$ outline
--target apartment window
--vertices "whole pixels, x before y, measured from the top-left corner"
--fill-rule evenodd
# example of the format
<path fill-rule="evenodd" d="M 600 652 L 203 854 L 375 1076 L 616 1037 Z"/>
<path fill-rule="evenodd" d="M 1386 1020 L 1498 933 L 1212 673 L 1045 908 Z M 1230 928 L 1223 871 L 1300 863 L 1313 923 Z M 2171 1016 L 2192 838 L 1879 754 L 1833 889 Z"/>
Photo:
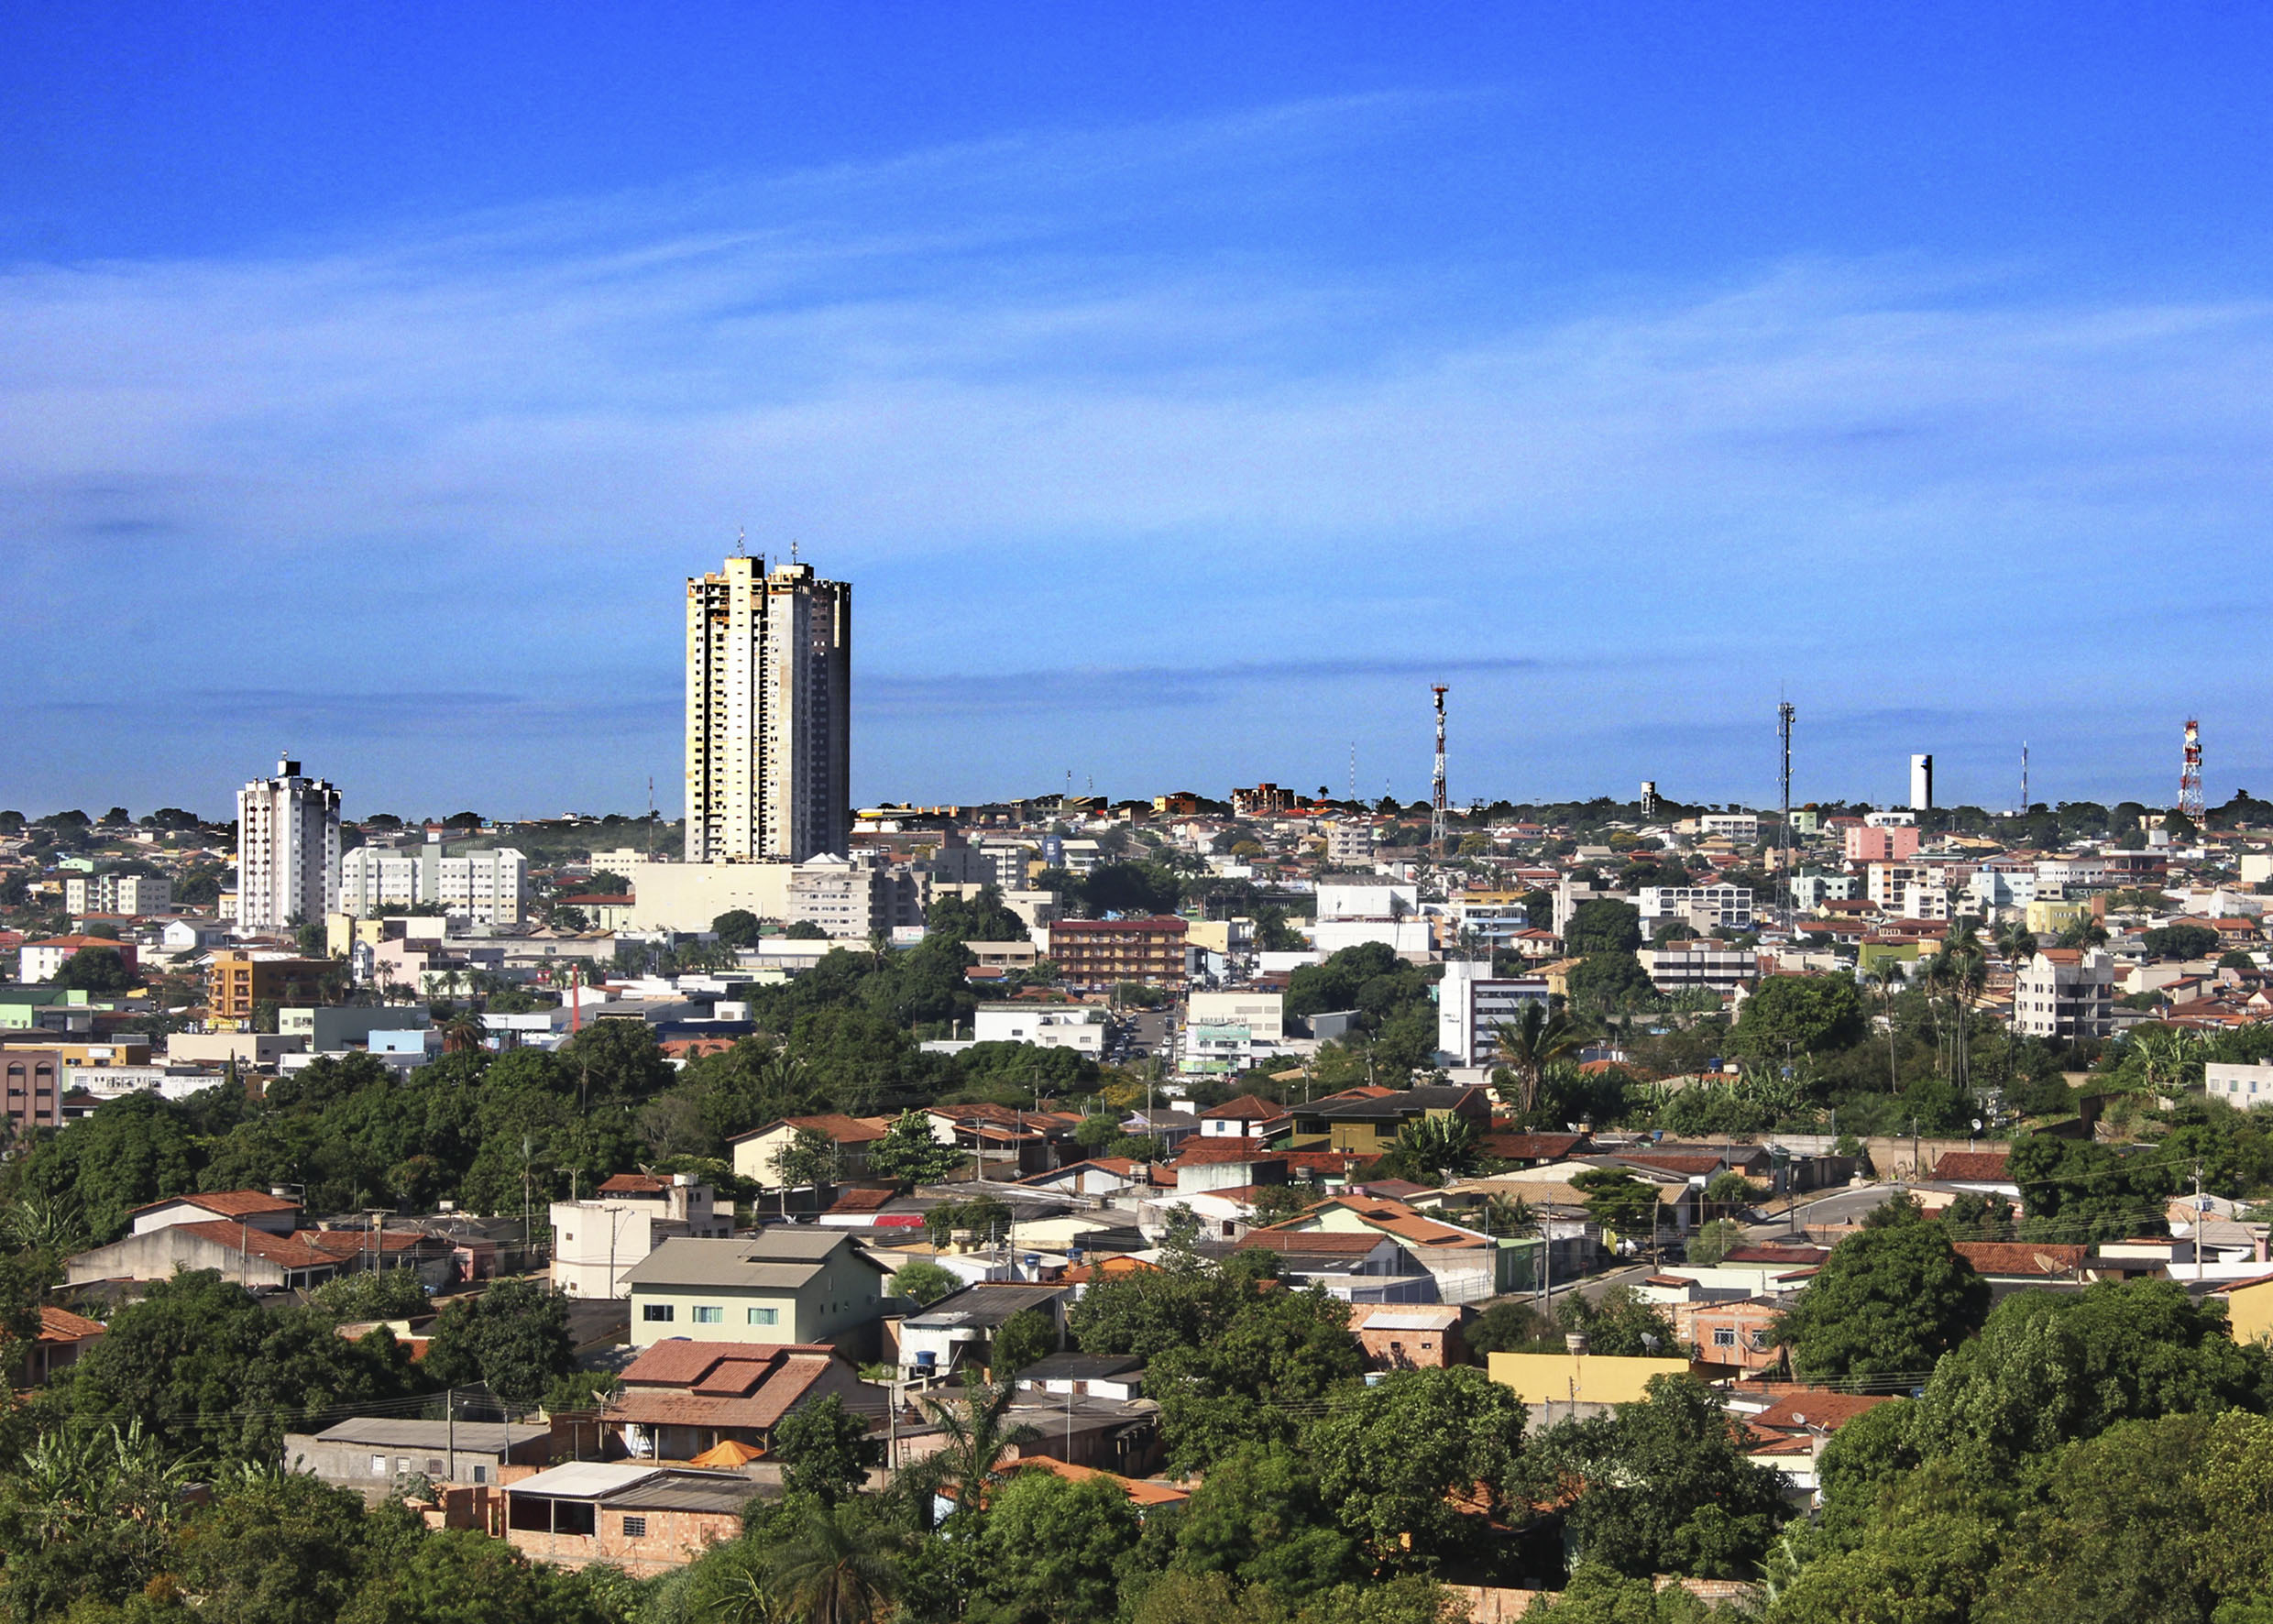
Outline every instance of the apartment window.
<path fill-rule="evenodd" d="M 644 1322 L 672 1322 L 675 1319 L 675 1306 L 668 1304 L 647 1304 L 642 1306 L 642 1318 Z"/>
<path fill-rule="evenodd" d="M 374 1454 L 369 1457 L 369 1469 L 372 1476 L 384 1477 L 387 1474 L 387 1457 L 382 1454 Z"/>
<path fill-rule="evenodd" d="M 758 1326 L 773 1326 L 778 1324 L 778 1309 L 771 1307 L 752 1307 L 747 1310 L 746 1321 L 748 1324 Z"/>
<path fill-rule="evenodd" d="M 644 1538 L 647 1532 L 646 1519 L 643 1515 L 627 1515 L 622 1518 L 622 1532 L 625 1538 L 636 1539 Z"/>
<path fill-rule="evenodd" d="M 1735 1348 L 1738 1341 L 1736 1330 L 1731 1327 L 1715 1328 L 1713 1334 L 1713 1346 Z"/>
<path fill-rule="evenodd" d="M 478 1464 L 471 1467 L 471 1482 L 476 1485 L 486 1485 L 488 1481 L 488 1469 L 486 1465 Z"/>
<path fill-rule="evenodd" d="M 693 1322 L 700 1324 L 714 1324 L 722 1322 L 723 1317 L 722 1308 L 716 1306 L 695 1306 L 691 1311 L 691 1318 Z"/>

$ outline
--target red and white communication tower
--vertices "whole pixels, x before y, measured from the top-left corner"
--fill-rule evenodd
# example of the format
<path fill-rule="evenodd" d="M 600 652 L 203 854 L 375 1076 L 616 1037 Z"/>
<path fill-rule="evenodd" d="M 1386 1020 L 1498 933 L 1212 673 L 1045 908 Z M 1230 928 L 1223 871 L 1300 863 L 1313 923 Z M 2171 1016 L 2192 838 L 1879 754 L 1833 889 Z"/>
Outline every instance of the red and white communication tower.
<path fill-rule="evenodd" d="M 2184 725 L 2181 776 L 2178 810 L 2199 826 L 2204 815 L 2204 804 L 2202 766 L 2202 750 L 2198 719 L 2189 719 Z"/>

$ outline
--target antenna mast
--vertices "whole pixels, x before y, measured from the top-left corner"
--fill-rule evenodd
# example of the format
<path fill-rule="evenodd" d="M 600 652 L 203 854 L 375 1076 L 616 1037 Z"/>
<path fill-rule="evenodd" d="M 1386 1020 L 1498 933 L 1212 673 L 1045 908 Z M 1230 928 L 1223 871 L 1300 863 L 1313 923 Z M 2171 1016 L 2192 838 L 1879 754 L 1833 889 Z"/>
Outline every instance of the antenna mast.
<path fill-rule="evenodd" d="M 1432 837 L 1433 855 L 1441 856 L 1447 838 L 1446 816 L 1447 812 L 1445 752 L 1445 695 L 1448 690 L 1446 685 L 1433 685 L 1435 721 L 1435 746 L 1432 788 Z"/>
<path fill-rule="evenodd" d="M 2030 772 L 2029 745 L 2024 741 L 2021 755 L 2021 800 L 2020 810 L 2023 816 L 2026 816 L 2030 809 Z"/>
<path fill-rule="evenodd" d="M 2184 724 L 2181 776 L 2178 810 L 2199 827 L 2203 817 L 2202 757 L 2198 719 L 2189 718 Z"/>
<path fill-rule="evenodd" d="M 1779 829 L 1779 844 L 1782 854 L 1779 889 L 1786 910 L 1791 907 L 1792 827 L 1791 782 L 1792 771 L 1792 735 L 1796 709 L 1791 702 L 1784 700 L 1779 703 L 1778 709 L 1782 763 L 1781 769 L 1781 820 Z"/>

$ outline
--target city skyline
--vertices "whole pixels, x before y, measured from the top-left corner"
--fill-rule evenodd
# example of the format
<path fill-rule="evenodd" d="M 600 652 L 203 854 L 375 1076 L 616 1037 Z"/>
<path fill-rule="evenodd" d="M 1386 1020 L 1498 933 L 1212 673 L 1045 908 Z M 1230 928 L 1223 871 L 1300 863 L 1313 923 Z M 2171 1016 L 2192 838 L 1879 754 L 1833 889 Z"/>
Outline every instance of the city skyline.
<path fill-rule="evenodd" d="M 747 526 L 753 551 L 804 550 L 864 595 L 851 799 L 971 800 L 1061 783 L 1343 785 L 1353 741 L 1363 792 L 1427 795 L 1430 683 L 1451 683 L 1453 798 L 1563 799 L 1657 779 L 1687 799 L 1765 801 L 1775 780 L 1774 701 L 1799 705 L 1795 795 L 1900 800 L 1907 755 L 1931 752 L 1945 800 L 2008 803 L 2026 740 L 2037 799 L 2170 799 L 2183 719 L 2202 718 L 2209 799 L 2273 782 L 2273 738 L 2256 673 L 2272 320 L 2248 76 L 2273 24 L 2184 6 L 2147 17 L 2085 7 L 2059 29 L 1946 10 L 1967 39 L 1737 8 L 1712 20 L 1393 23 L 1304 11 L 1303 51 L 1279 49 L 1292 13 L 1217 27 L 1173 7 L 1140 42 L 1012 7 L 970 38 L 937 20 L 883 31 L 701 12 L 638 30 L 508 9 L 423 30 L 421 50 L 308 20 L 183 21 L 23 18 L 0 66 L 1 552 L 19 613 L 0 806 L 190 804 L 210 814 L 281 741 L 335 777 L 357 807 L 636 807 L 681 772 L 675 588 Z M 500 52 L 521 64 L 514 97 L 487 94 Z M 103 630 L 104 690 L 84 677 L 91 628 Z"/>

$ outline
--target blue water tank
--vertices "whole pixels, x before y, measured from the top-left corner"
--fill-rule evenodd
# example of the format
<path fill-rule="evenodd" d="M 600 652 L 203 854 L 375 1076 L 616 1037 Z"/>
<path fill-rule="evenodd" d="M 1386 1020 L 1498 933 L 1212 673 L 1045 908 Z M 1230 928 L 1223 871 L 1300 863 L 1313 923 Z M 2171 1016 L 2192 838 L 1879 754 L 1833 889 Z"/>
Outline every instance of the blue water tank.
<path fill-rule="evenodd" d="M 937 1353 L 933 1350 L 919 1350 L 916 1355 L 916 1365 L 917 1368 L 928 1372 L 936 1368 L 937 1361 Z"/>

